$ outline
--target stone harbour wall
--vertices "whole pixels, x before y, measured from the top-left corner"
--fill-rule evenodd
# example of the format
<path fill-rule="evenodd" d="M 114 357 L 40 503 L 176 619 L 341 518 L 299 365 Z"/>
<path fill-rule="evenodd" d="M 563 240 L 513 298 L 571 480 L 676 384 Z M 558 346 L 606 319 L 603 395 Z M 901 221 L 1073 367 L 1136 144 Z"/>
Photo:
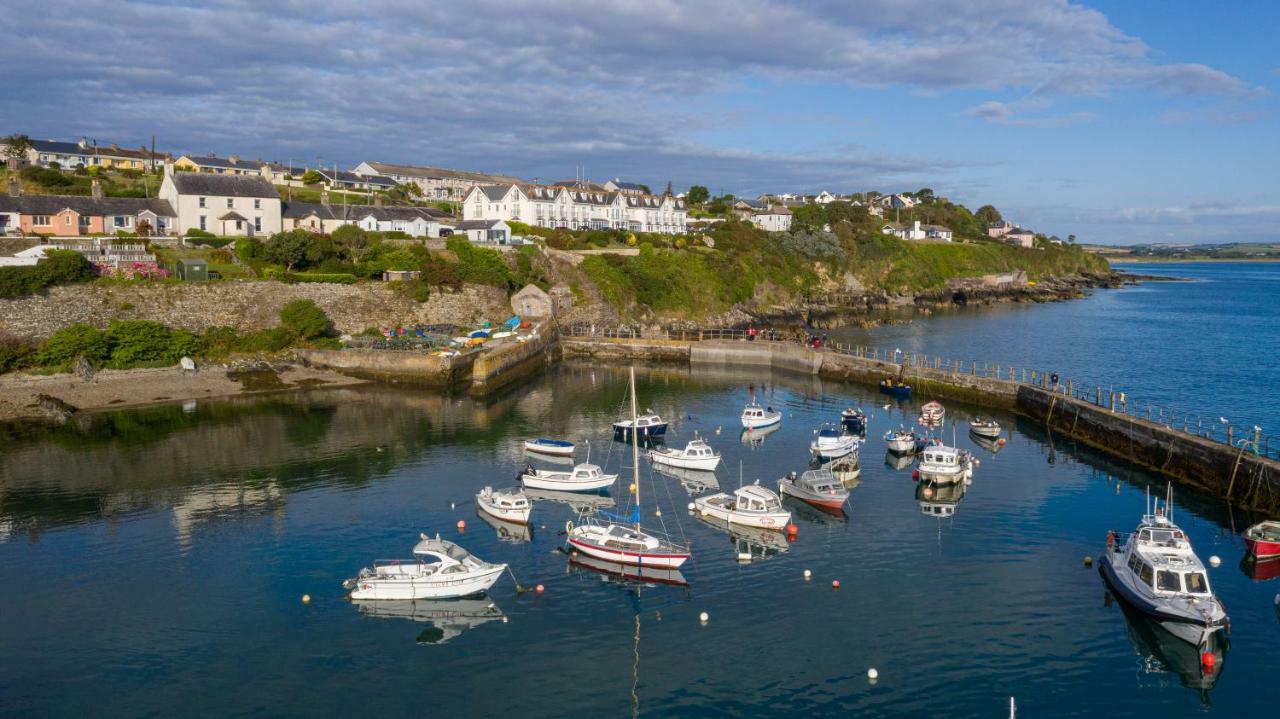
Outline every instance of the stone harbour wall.
<path fill-rule="evenodd" d="M 289 284 L 263 281 L 120 285 L 93 283 L 52 287 L 44 294 L 15 299 L 0 300 L 0 332 L 42 340 L 63 327 L 80 322 L 104 328 L 113 320 L 143 319 L 200 332 L 212 326 L 231 326 L 245 332 L 276 326 L 281 308 L 294 299 L 312 299 L 327 313 L 340 333 L 356 333 L 366 328 L 417 323 L 472 325 L 486 319 L 499 323 L 512 314 L 504 291 L 490 286 L 470 285 L 455 293 L 439 290 L 432 292 L 427 302 L 421 303 L 385 284 L 366 283 L 351 285 L 316 283 Z"/>

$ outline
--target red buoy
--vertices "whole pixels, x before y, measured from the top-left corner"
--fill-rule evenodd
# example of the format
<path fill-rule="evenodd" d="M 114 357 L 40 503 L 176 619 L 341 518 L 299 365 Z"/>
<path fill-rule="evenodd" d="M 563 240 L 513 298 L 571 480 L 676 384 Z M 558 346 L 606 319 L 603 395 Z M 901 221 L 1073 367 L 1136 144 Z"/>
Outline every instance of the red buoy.
<path fill-rule="evenodd" d="M 540 594 L 544 593 L 545 589 L 544 585 L 542 584 L 538 584 L 535 588 L 535 593 Z"/>
<path fill-rule="evenodd" d="M 832 588 L 835 589 L 839 589 L 840 587 L 840 581 L 838 580 L 833 580 L 832 583 Z"/>
<path fill-rule="evenodd" d="M 913 470 L 912 475 L 912 477 L 913 481 L 918 480 L 920 477 L 920 473 L 918 469 L 917 470 Z"/>
<path fill-rule="evenodd" d="M 997 442 L 998 447 L 999 446 L 1003 446 L 1006 444 L 1006 440 L 1004 438 L 1000 438 Z"/>
<path fill-rule="evenodd" d="M 1216 656 L 1211 652 L 1205 651 L 1201 657 L 1202 665 L 1207 672 L 1213 672 L 1216 662 Z"/>
<path fill-rule="evenodd" d="M 466 525 L 465 520 L 459 520 L 457 523 L 457 527 L 459 531 L 465 531 Z"/>
<path fill-rule="evenodd" d="M 785 528 L 788 535 L 796 535 L 798 532 L 798 527 L 793 523 L 788 523 Z"/>

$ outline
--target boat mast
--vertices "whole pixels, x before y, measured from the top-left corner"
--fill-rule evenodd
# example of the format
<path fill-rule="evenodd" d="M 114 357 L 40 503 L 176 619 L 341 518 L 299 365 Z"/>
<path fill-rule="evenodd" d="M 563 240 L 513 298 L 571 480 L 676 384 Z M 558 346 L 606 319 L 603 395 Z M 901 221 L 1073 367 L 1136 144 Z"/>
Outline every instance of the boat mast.
<path fill-rule="evenodd" d="M 632 423 L 631 427 L 633 438 L 633 485 L 635 489 L 635 496 L 637 515 L 636 529 L 640 530 L 640 503 L 639 470 L 638 429 L 637 404 L 635 380 L 634 365 L 630 369 L 630 378 Z"/>

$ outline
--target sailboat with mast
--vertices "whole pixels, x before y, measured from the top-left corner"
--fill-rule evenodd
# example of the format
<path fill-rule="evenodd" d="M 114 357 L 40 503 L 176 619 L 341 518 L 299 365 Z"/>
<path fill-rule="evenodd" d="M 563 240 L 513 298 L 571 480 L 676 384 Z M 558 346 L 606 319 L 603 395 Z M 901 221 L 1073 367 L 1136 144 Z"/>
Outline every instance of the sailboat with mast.
<path fill-rule="evenodd" d="M 639 476 L 639 433 L 630 433 L 633 452 L 633 481 L 635 489 L 635 501 L 630 516 L 622 516 L 599 510 L 576 525 L 571 521 L 566 524 L 567 542 L 571 550 L 596 558 L 627 565 L 678 568 L 691 556 L 689 544 L 677 543 L 654 531 L 641 527 L 641 496 Z M 637 416 L 637 404 L 634 367 L 630 370 L 631 415 L 633 424 Z"/>

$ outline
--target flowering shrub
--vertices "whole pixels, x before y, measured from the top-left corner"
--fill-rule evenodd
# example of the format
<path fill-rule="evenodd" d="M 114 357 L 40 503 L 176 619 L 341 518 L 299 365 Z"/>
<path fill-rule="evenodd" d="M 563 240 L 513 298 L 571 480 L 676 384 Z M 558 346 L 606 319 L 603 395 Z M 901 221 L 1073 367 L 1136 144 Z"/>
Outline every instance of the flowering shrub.
<path fill-rule="evenodd" d="M 96 264 L 100 276 L 122 279 L 144 279 L 148 280 L 159 279 L 165 279 L 171 276 L 171 272 L 161 267 L 156 262 L 135 262 L 120 267 L 116 267 L 109 264 L 101 263 Z"/>

